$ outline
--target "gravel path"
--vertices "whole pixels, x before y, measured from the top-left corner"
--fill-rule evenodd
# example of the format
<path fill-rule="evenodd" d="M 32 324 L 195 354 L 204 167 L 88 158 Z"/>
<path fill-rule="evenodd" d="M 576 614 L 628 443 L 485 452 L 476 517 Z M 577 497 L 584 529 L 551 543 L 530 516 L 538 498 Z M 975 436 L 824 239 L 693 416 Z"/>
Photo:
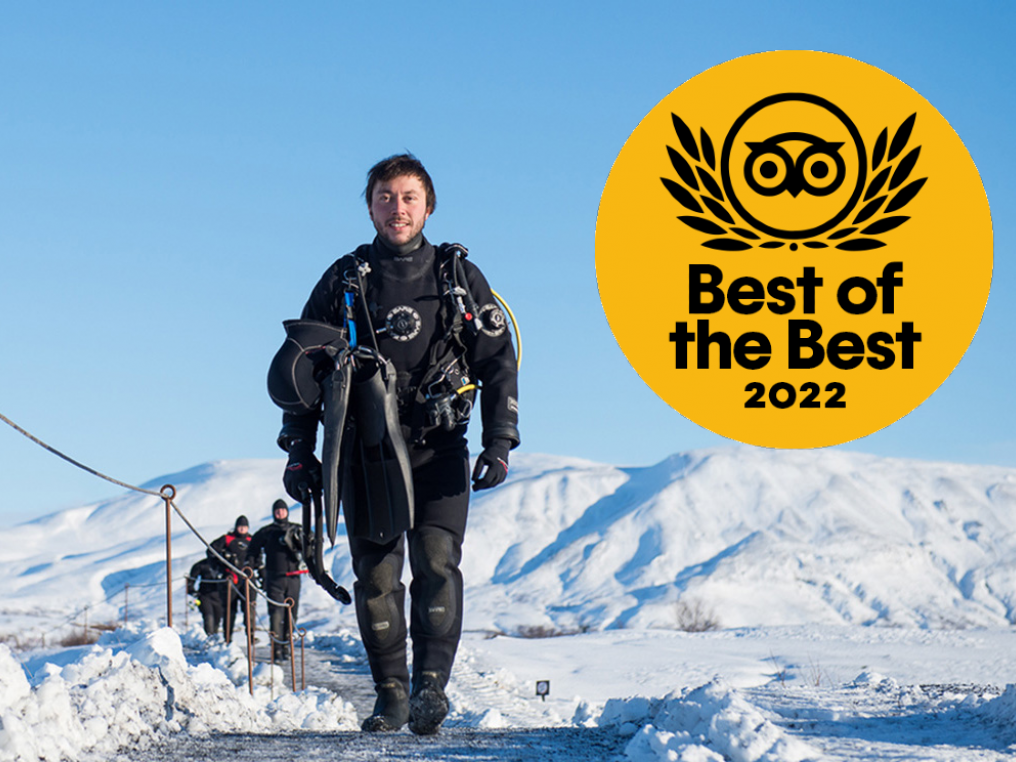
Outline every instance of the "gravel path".
<path fill-rule="evenodd" d="M 627 739 L 610 730 L 567 727 L 516 729 L 481 729 L 469 727 L 446 727 L 433 737 L 417 737 L 405 728 L 397 733 L 380 735 L 355 732 L 298 732 L 272 735 L 220 734 L 204 737 L 181 735 L 152 748 L 121 753 L 116 759 L 120 762 L 220 762 L 233 759 L 255 762 L 312 762 L 316 760 L 341 760 L 345 762 L 363 762 L 379 760 L 433 760 L 440 762 L 500 760 L 507 762 L 548 762 L 584 762 L 613 761 L 621 758 Z M 306 683 L 334 691 L 353 704 L 361 719 L 371 712 L 374 701 L 373 687 L 365 664 L 344 661 L 330 652 L 306 649 Z M 290 668 L 287 662 L 284 667 L 286 685 L 290 683 Z M 299 658 L 296 664 L 296 682 L 301 680 Z M 258 658 L 263 660 L 268 654 L 259 649 Z"/>
<path fill-rule="evenodd" d="M 160 759 L 178 762 L 221 762 L 233 759 L 257 762 L 312 762 L 316 760 L 341 760 L 345 762 L 364 762 L 378 760 L 433 760 L 439 762 L 499 760 L 505 762 L 549 762 L 588 762 L 619 759 L 627 739 L 600 729 L 554 728 L 522 730 L 487 730 L 454 728 L 443 730 L 434 737 L 416 737 L 407 731 L 381 736 L 352 732 L 326 733 L 311 732 L 279 735 L 219 735 L 201 739 L 186 737 L 179 741 L 120 759 L 135 762 L 155 762 Z"/>

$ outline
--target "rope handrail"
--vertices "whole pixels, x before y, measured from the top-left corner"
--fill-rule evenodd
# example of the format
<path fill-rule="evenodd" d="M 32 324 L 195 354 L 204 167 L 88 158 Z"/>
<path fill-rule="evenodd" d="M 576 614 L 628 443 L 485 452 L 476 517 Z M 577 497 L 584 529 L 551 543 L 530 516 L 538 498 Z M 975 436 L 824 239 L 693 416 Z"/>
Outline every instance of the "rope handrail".
<path fill-rule="evenodd" d="M 241 578 L 248 576 L 245 571 L 235 566 L 217 551 L 198 531 L 174 501 L 175 489 L 168 485 L 164 486 L 160 492 L 130 484 L 107 475 L 69 456 L 38 438 L 1 413 L 0 419 L 34 443 L 67 462 L 92 475 L 129 490 L 157 497 L 167 502 L 190 530 L 214 557 L 228 569 Z M 277 601 L 269 597 L 267 593 L 259 588 L 251 578 L 250 584 L 254 591 L 270 603 L 277 606 L 287 606 L 284 602 Z"/>
<path fill-rule="evenodd" d="M 38 633 L 43 637 L 70 625 L 85 612 L 99 605 L 110 602 L 114 597 L 124 594 L 125 588 L 134 589 L 158 587 L 164 586 L 166 582 L 156 582 L 154 583 L 125 583 L 124 587 L 113 590 L 101 600 L 78 607 L 69 615 L 62 615 L 37 611 L 21 612 L 15 614 L 20 617 L 31 617 L 58 623 Z M 255 620 L 263 625 L 258 631 L 268 631 L 266 623 L 269 619 L 263 614 L 254 613 Z M 228 578 L 219 580 L 206 580 L 217 584 L 231 582 Z M 185 574 L 180 579 L 187 580 L 193 578 Z M 234 589 L 239 592 L 239 587 L 234 584 Z M 289 605 L 275 603 L 274 605 Z"/>
<path fill-rule="evenodd" d="M 2 414 L 0 412 L 0 419 L 30 440 L 46 450 L 77 467 L 93 475 L 124 488 L 158 497 L 163 497 L 160 492 L 143 488 L 123 482 L 100 472 L 74 459 L 39 439 Z"/>
<path fill-rule="evenodd" d="M 133 584 L 125 583 L 125 587 L 113 590 L 101 600 L 81 606 L 69 615 L 60 615 L 37 611 L 29 612 L 16 612 L 18 617 L 33 617 L 39 619 L 60 622 L 38 633 L 43 638 L 52 633 L 69 626 L 74 625 L 74 620 L 87 611 L 97 606 L 110 602 L 114 597 L 124 594 L 125 588 L 137 588 L 162 587 L 165 582 L 139 583 Z"/>

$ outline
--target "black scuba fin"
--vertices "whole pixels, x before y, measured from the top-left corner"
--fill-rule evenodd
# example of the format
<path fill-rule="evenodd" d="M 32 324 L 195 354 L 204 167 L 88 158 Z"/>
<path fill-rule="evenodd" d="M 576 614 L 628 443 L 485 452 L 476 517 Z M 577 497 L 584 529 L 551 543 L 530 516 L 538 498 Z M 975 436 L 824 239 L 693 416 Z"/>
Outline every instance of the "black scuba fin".
<path fill-rule="evenodd" d="M 323 407 L 322 479 L 323 483 L 325 524 L 330 542 L 333 546 L 336 540 L 339 504 L 342 493 L 342 469 L 340 463 L 342 452 L 342 440 L 346 428 L 352 376 L 352 366 L 347 357 L 340 359 L 338 366 L 321 384 Z"/>
<path fill-rule="evenodd" d="M 344 517 L 349 536 L 364 538 L 376 543 L 388 542 L 413 526 L 414 498 L 411 467 L 408 450 L 400 425 L 395 387 L 396 373 L 392 362 L 377 355 L 357 354 L 349 399 L 349 410 L 354 428 L 342 441 L 342 498 Z"/>

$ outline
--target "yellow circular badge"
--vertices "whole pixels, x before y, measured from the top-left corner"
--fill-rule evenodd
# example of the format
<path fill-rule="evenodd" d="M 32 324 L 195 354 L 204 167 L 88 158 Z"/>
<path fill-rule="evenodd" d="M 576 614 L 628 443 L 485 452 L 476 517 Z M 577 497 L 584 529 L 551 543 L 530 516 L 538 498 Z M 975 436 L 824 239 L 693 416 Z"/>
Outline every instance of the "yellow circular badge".
<path fill-rule="evenodd" d="M 927 399 L 955 368 L 975 334 L 988 297 L 992 268 L 992 233 L 989 206 L 974 163 L 949 123 L 918 93 L 889 74 L 855 59 L 811 51 L 778 51 L 739 58 L 706 71 L 673 91 L 642 120 L 620 152 L 603 191 L 596 227 L 596 268 L 601 299 L 616 340 L 642 379 L 677 411 L 711 431 L 747 443 L 770 447 L 807 448 L 839 444 L 870 434 L 900 419 Z"/>

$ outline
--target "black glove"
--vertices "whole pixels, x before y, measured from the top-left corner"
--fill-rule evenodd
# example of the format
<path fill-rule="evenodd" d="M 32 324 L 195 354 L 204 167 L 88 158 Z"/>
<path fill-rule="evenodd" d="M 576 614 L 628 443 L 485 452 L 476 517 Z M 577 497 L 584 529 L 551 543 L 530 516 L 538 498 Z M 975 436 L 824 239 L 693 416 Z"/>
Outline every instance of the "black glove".
<path fill-rule="evenodd" d="M 283 482 L 286 492 L 294 499 L 302 503 L 305 499 L 304 493 L 305 489 L 313 492 L 320 489 L 322 482 L 320 461 L 316 458 L 312 444 L 306 440 L 295 439 L 289 443 L 289 459 L 283 477 Z"/>
<path fill-rule="evenodd" d="M 472 475 L 474 492 L 494 487 L 502 483 L 508 475 L 508 454 L 511 447 L 511 441 L 504 439 L 495 439 L 477 458 Z"/>

